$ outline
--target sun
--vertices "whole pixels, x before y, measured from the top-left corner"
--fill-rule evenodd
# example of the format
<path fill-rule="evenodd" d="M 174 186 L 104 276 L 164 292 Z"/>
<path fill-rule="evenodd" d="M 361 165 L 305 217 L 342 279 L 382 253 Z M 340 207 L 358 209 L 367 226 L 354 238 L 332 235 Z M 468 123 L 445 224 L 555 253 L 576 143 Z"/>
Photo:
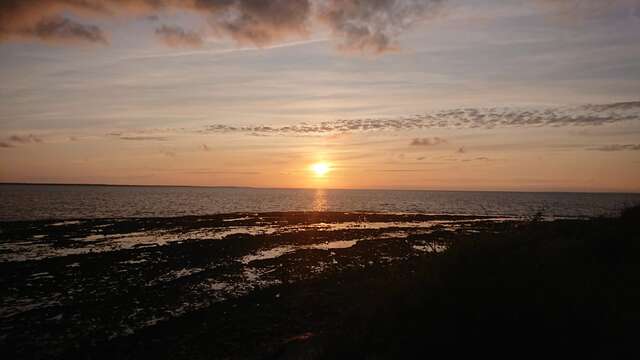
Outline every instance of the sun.
<path fill-rule="evenodd" d="M 324 162 L 319 162 L 311 165 L 310 167 L 313 173 L 318 177 L 324 177 L 331 169 L 330 165 L 328 163 Z"/>

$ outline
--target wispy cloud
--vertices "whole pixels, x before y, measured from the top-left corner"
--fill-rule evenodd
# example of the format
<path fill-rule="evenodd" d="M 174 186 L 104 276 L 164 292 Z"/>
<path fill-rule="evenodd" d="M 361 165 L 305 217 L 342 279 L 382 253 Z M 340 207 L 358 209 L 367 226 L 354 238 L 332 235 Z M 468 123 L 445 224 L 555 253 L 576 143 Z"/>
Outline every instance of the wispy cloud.
<path fill-rule="evenodd" d="M 253 47 L 237 47 L 225 49 L 196 49 L 188 51 L 172 52 L 166 52 L 146 54 L 140 54 L 123 58 L 125 59 L 138 59 L 161 58 L 207 55 L 221 55 L 239 52 L 248 52 L 262 50 L 266 50 L 300 46 L 316 43 L 330 41 L 327 39 L 321 38 L 319 39 L 312 39 L 280 43 L 268 46 L 264 46 L 259 48 Z"/>
<path fill-rule="evenodd" d="M 487 157 L 476 157 L 474 158 L 468 158 L 460 160 L 460 161 L 465 162 L 482 161 L 491 161 L 491 159 Z"/>
<path fill-rule="evenodd" d="M 132 141 L 167 141 L 168 139 L 167 137 L 155 136 L 119 136 L 120 141 L 121 140 Z"/>
<path fill-rule="evenodd" d="M 610 144 L 612 145 L 607 145 L 590 148 L 589 149 L 589 150 L 598 151 L 613 152 L 622 151 L 636 151 L 640 150 L 640 144 Z"/>
<path fill-rule="evenodd" d="M 183 172 L 184 174 L 203 175 L 259 175 L 260 173 L 261 172 L 253 171 L 226 171 L 204 170 L 193 170 L 191 171 L 187 171 Z"/>
<path fill-rule="evenodd" d="M 425 147 L 434 146 L 447 143 L 447 140 L 443 138 L 439 137 L 434 137 L 430 138 L 414 138 L 410 143 L 411 146 Z"/>
<path fill-rule="evenodd" d="M 630 9 L 632 15 L 638 16 L 638 12 L 640 9 L 640 3 L 636 0 L 536 0 L 538 4 L 546 6 L 557 14 L 564 16 L 582 17 L 589 16 L 599 15 L 609 12 L 612 8 L 623 7 Z"/>
<path fill-rule="evenodd" d="M 258 175 L 262 173 L 258 171 L 245 170 L 241 169 L 219 170 L 208 168 L 172 168 L 163 167 L 161 168 L 151 168 L 147 170 L 156 173 L 178 173 L 194 175 Z"/>
<path fill-rule="evenodd" d="M 16 147 L 16 145 L 34 144 L 38 144 L 43 142 L 42 138 L 33 134 L 15 134 L 6 138 L 6 141 L 0 141 L 0 148 L 11 148 Z"/>
<path fill-rule="evenodd" d="M 251 135 L 327 135 L 337 133 L 344 133 L 374 131 L 409 130 L 444 128 L 456 128 L 460 129 L 479 128 L 534 127 L 566 127 L 597 126 L 614 123 L 640 120 L 640 101 L 571 107 L 557 107 L 538 109 L 500 108 L 472 108 L 445 110 L 408 117 L 386 118 L 346 119 L 309 124 L 304 123 L 278 126 L 261 125 L 240 127 L 222 124 L 211 125 L 201 132 L 208 133 L 243 133 Z"/>
<path fill-rule="evenodd" d="M 8 138 L 10 142 L 23 144 L 28 143 L 40 143 L 44 141 L 41 138 L 37 136 L 32 134 L 27 134 L 29 135 L 13 135 Z"/>

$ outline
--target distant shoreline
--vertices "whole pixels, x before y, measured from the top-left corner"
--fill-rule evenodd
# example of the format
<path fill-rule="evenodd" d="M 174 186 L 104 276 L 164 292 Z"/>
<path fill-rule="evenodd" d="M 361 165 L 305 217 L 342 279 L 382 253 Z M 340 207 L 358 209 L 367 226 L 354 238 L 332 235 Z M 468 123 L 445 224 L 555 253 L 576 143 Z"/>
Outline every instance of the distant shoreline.
<path fill-rule="evenodd" d="M 608 194 L 633 195 L 640 194 L 640 191 L 635 192 L 609 191 L 573 191 L 551 190 L 466 190 L 418 189 L 396 189 L 374 188 L 322 188 L 322 189 L 311 187 L 306 188 L 268 187 L 237 186 L 227 185 L 177 185 L 155 184 L 112 184 L 90 183 L 41 183 L 19 182 L 0 182 L 0 186 L 62 186 L 101 187 L 128 187 L 151 188 L 200 188 L 223 189 L 242 189 L 265 190 L 336 190 L 359 191 L 395 191 L 402 192 L 407 191 L 422 192 L 444 192 L 475 193 L 479 192 L 486 193 L 545 193 L 568 194 Z"/>

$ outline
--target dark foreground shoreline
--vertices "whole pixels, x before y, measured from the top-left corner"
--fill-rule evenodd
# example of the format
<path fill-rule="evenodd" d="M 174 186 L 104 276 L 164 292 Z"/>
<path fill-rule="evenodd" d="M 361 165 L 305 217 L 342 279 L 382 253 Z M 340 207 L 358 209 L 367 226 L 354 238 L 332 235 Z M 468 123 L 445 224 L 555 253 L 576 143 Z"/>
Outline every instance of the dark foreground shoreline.
<path fill-rule="evenodd" d="M 0 265 L 0 284 L 3 290 L 0 344 L 8 358 L 165 359 L 403 358 L 415 356 L 489 354 L 519 357 L 531 355 L 579 355 L 617 357 L 635 350 L 636 331 L 640 323 L 640 211 L 635 207 L 618 218 L 542 221 L 538 218 L 524 220 L 471 217 L 346 213 L 276 213 L 154 219 L 16 222 L 0 224 L 3 261 Z M 21 259 L 21 252 L 31 249 L 39 256 Z M 240 231 L 258 228 L 266 231 Z"/>

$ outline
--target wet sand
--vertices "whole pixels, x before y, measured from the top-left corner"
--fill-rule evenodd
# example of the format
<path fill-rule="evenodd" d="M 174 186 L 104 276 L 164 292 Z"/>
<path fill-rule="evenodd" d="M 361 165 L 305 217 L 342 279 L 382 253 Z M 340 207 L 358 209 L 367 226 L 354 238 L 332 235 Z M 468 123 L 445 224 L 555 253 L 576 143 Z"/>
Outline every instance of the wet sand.
<path fill-rule="evenodd" d="M 339 311 L 353 306 L 348 298 L 341 298 L 341 286 L 352 287 L 349 277 L 368 277 L 394 266 L 408 266 L 418 259 L 438 254 L 457 238 L 481 233 L 506 231 L 519 223 L 520 219 L 487 217 L 402 214 L 316 212 L 292 212 L 288 213 L 234 214 L 193 217 L 7 222 L 0 224 L 0 285 L 3 289 L 0 311 L 1 343 L 13 358 L 44 358 L 107 354 L 101 347 L 109 343 L 108 349 L 118 349 L 117 344 L 142 343 L 172 339 L 176 336 L 190 338 L 202 333 L 218 334 L 207 342 L 208 354 L 215 357 L 252 357 L 271 352 L 288 339 L 311 336 L 321 331 L 317 313 Z M 300 298 L 299 291 L 309 292 Z"/>

